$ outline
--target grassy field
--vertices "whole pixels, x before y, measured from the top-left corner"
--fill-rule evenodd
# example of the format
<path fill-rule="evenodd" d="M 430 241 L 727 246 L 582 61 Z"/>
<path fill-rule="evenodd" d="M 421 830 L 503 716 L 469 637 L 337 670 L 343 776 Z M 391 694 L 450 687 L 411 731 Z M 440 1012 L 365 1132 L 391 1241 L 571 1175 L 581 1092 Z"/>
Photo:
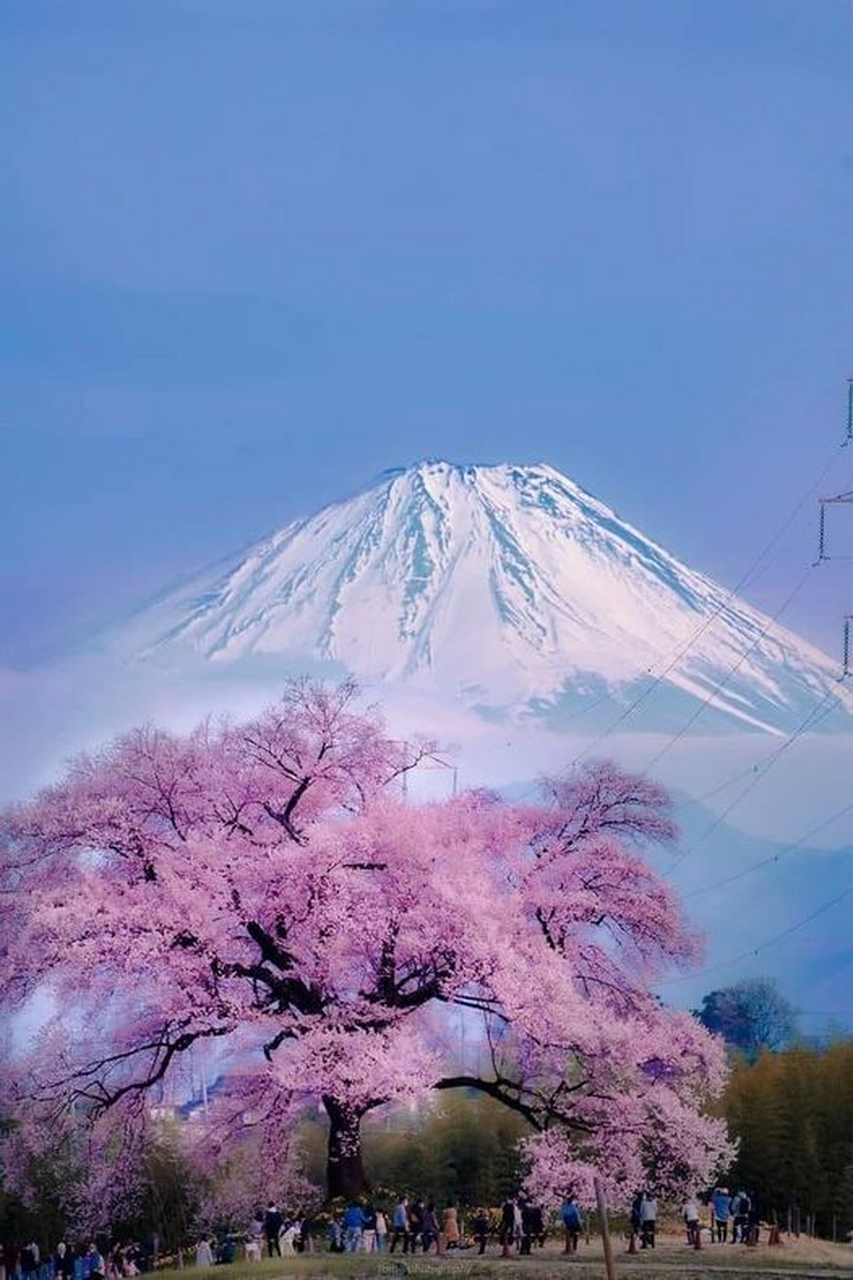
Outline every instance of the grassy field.
<path fill-rule="evenodd" d="M 526 1276 L 542 1280 L 549 1276 L 593 1280 L 603 1280 L 605 1273 L 601 1246 L 592 1242 L 569 1259 L 552 1245 L 528 1258 L 501 1258 L 496 1245 L 481 1259 L 469 1252 L 447 1256 L 329 1255 L 324 1253 L 218 1267 L 199 1272 L 192 1264 L 184 1270 L 158 1272 L 158 1280 L 188 1280 L 187 1271 L 200 1280 L 295 1280 L 299 1277 L 390 1276 L 431 1277 L 502 1277 L 513 1280 Z M 786 1241 L 780 1248 L 732 1246 L 707 1247 L 699 1254 L 687 1248 L 680 1239 L 662 1239 L 656 1252 L 627 1255 L 620 1239 L 614 1245 L 617 1276 L 629 1280 L 674 1280 L 681 1275 L 687 1280 L 746 1280 L 758 1276 L 799 1277 L 803 1280 L 853 1280 L 853 1247 L 814 1241 Z"/>

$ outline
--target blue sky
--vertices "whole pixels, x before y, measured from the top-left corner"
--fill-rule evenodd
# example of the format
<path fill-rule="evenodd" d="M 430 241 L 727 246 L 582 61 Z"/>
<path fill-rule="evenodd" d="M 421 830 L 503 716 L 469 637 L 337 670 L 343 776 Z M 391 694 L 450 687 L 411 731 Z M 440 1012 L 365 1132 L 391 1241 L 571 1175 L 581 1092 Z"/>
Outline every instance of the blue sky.
<path fill-rule="evenodd" d="M 546 460 L 568 472 L 688 561 L 732 584 L 818 473 L 843 429 L 844 379 L 852 372 L 853 12 L 847 0 L 623 0 L 249 0 L 150 0 L 122 3 L 7 0 L 0 10 L 0 141 L 4 153 L 0 452 L 5 495 L 0 511 L 0 665 L 28 666 L 183 572 L 368 481 L 379 469 L 433 455 L 461 461 Z M 786 619 L 830 648 L 853 597 L 843 563 L 819 571 Z M 774 609 L 813 554 L 816 519 L 810 504 L 751 598 Z M 853 486 L 844 458 L 826 482 L 836 490 Z"/>

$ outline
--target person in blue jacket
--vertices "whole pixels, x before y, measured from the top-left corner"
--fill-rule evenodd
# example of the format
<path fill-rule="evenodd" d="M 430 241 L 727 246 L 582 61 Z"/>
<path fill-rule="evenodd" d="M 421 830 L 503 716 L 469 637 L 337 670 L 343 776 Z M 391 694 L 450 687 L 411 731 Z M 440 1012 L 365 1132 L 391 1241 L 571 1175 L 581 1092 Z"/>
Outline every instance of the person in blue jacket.
<path fill-rule="evenodd" d="M 569 1192 L 561 1208 L 561 1218 L 565 1231 L 565 1253 L 577 1252 L 579 1236 L 583 1226 L 583 1220 L 581 1212 L 574 1194 Z"/>
<path fill-rule="evenodd" d="M 365 1223 L 365 1217 L 362 1207 L 357 1203 L 353 1201 L 348 1206 L 344 1213 L 343 1222 L 344 1244 L 346 1252 L 357 1252 L 360 1246 Z"/>
<path fill-rule="evenodd" d="M 728 1222 L 730 1214 L 730 1197 L 727 1187 L 717 1187 L 712 1194 L 712 1208 L 714 1223 L 714 1238 L 721 1243 L 726 1242 L 728 1230 Z"/>

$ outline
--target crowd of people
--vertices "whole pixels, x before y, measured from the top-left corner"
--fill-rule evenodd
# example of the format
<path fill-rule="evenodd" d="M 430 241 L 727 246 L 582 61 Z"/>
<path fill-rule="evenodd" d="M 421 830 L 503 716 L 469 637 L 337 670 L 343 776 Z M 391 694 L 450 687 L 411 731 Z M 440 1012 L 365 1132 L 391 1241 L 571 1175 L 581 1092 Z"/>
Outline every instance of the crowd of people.
<path fill-rule="evenodd" d="M 760 1222 L 757 1199 L 742 1189 L 732 1195 L 726 1187 L 717 1186 L 710 1195 L 705 1212 L 708 1219 L 707 1232 L 712 1243 L 724 1243 L 729 1239 L 736 1244 L 756 1243 Z M 641 1248 L 655 1248 L 657 1200 L 654 1194 L 647 1191 L 637 1191 L 631 1206 L 631 1232 L 633 1237 L 639 1240 Z M 689 1196 L 683 1204 L 681 1215 L 686 1234 L 686 1242 L 694 1247 L 701 1244 L 703 1210 L 697 1197 Z"/>
<path fill-rule="evenodd" d="M 258 1210 L 249 1226 L 246 1236 L 245 1249 L 247 1261 L 260 1259 L 265 1244 L 268 1256 L 279 1256 L 311 1251 L 313 1245 L 311 1231 L 311 1220 L 299 1211 L 291 1220 L 279 1209 L 275 1201 L 269 1201 L 266 1211 Z"/>
<path fill-rule="evenodd" d="M 329 1229 L 330 1248 L 334 1252 L 396 1253 L 449 1252 L 472 1248 L 483 1255 L 491 1238 L 495 1240 L 505 1254 L 513 1250 L 521 1254 L 530 1254 L 534 1247 L 544 1248 L 547 1232 L 545 1214 L 541 1205 L 520 1195 L 507 1197 L 497 1214 L 481 1206 L 468 1215 L 467 1234 L 463 1235 L 455 1202 L 451 1201 L 439 1208 L 434 1200 L 403 1195 L 395 1204 L 389 1218 L 373 1205 L 352 1201 L 341 1217 L 332 1219 Z M 576 1199 L 570 1195 L 562 1206 L 561 1219 L 566 1232 L 566 1252 L 575 1251 L 584 1222 Z"/>
<path fill-rule="evenodd" d="M 520 1195 L 508 1197 L 497 1212 L 483 1208 L 467 1212 L 464 1233 L 456 1204 L 452 1200 L 440 1207 L 434 1199 L 404 1195 L 388 1211 L 369 1201 L 354 1200 L 328 1220 L 328 1248 L 335 1253 L 423 1253 L 475 1249 L 483 1255 L 490 1240 L 496 1241 L 507 1254 L 511 1249 L 526 1255 L 536 1246 L 544 1247 L 547 1231 L 545 1214 L 541 1206 Z M 312 1221 L 299 1213 L 290 1218 L 272 1200 L 265 1211 L 257 1211 L 245 1235 L 245 1255 L 248 1260 L 306 1252 L 313 1248 Z M 560 1212 L 565 1231 L 567 1252 L 575 1250 L 584 1222 L 576 1198 L 568 1196 Z M 214 1260 L 208 1241 L 201 1240 L 196 1249 L 196 1265 L 207 1266 Z"/>
<path fill-rule="evenodd" d="M 498 1210 L 480 1208 L 465 1211 L 464 1222 L 454 1200 L 440 1206 L 434 1199 L 403 1195 L 388 1211 L 368 1201 L 352 1200 L 341 1213 L 331 1218 L 328 1228 L 328 1246 L 332 1252 L 403 1253 L 449 1252 L 472 1249 L 482 1256 L 491 1242 L 504 1253 L 528 1254 L 544 1245 L 549 1224 L 542 1206 L 521 1194 L 508 1196 Z M 687 1244 L 695 1247 L 704 1229 L 713 1242 L 755 1243 L 760 1220 L 756 1200 L 743 1189 L 731 1195 L 726 1187 L 717 1187 L 704 1199 L 706 1207 L 695 1197 L 688 1197 L 681 1210 Z M 263 1217 L 258 1213 L 247 1236 L 246 1258 L 261 1257 L 264 1242 L 269 1255 L 298 1252 L 312 1248 L 310 1222 L 298 1217 L 290 1223 L 272 1202 Z M 629 1210 L 629 1232 L 632 1248 L 655 1249 L 659 1203 L 652 1189 L 637 1190 Z M 567 1193 L 556 1218 L 561 1229 L 566 1253 L 576 1253 L 585 1226 L 583 1213 L 575 1194 Z"/>
<path fill-rule="evenodd" d="M 349 1253 L 406 1254 L 471 1250 L 482 1256 L 490 1244 L 499 1247 L 505 1257 L 511 1253 L 528 1254 L 545 1246 L 549 1220 L 541 1204 L 520 1194 L 508 1196 L 497 1210 L 481 1207 L 461 1213 L 453 1199 L 439 1206 L 435 1199 L 404 1195 L 387 1208 L 368 1201 L 353 1200 L 328 1220 L 328 1247 L 332 1252 Z M 62 1242 L 44 1256 L 34 1239 L 21 1247 L 7 1243 L 0 1251 L 0 1280 L 129 1280 L 157 1266 L 159 1241 L 154 1233 L 144 1247 L 136 1243 L 115 1243 L 103 1253 L 96 1243 L 76 1248 Z M 245 1233 L 228 1234 L 220 1240 L 201 1237 L 194 1248 L 197 1268 L 236 1261 L 238 1240 L 243 1240 L 246 1261 L 312 1251 L 319 1223 L 301 1212 L 289 1218 L 272 1200 L 265 1210 L 257 1210 Z M 701 1201 L 689 1196 L 680 1209 L 688 1245 L 699 1246 L 703 1232 L 715 1243 L 756 1244 L 760 1220 L 756 1197 L 741 1188 L 733 1194 L 720 1185 Z M 634 1195 L 629 1214 L 630 1248 L 655 1249 L 658 1212 L 657 1196 L 645 1188 Z M 568 1192 L 556 1216 L 567 1254 L 575 1253 L 585 1229 L 584 1216 L 576 1196 Z"/>
<path fill-rule="evenodd" d="M 714 1242 L 725 1243 L 729 1237 L 729 1226 L 731 1230 L 730 1238 L 732 1243 L 749 1243 L 753 1241 L 760 1225 L 760 1215 L 756 1198 L 743 1188 L 730 1195 L 727 1187 L 718 1187 L 713 1190 L 710 1203 L 711 1211 L 711 1238 Z"/>
<path fill-rule="evenodd" d="M 32 1239 L 20 1248 L 14 1243 L 5 1243 L 0 1251 L 0 1267 L 7 1280 L 128 1280 L 151 1268 L 152 1260 L 137 1243 L 115 1243 L 105 1252 L 94 1242 L 76 1247 L 60 1240 L 53 1252 L 43 1253 L 36 1241 Z"/>

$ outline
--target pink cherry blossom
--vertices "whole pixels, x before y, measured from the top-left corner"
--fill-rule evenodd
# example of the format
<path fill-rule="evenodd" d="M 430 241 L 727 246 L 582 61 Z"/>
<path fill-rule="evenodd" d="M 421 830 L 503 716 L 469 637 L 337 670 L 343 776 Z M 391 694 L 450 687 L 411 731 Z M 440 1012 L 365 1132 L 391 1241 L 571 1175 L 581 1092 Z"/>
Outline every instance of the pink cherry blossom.
<path fill-rule="evenodd" d="M 301 682 L 250 723 L 206 723 L 184 737 L 145 727 L 76 762 L 62 782 L 2 815 L 2 1006 L 8 1015 L 47 995 L 57 1012 L 26 1061 L 15 1062 L 5 1091 L 23 1126 L 85 1126 L 92 1135 L 117 1122 L 129 1149 L 151 1123 L 151 1099 L 185 1094 L 187 1056 L 204 1045 L 233 1085 L 207 1118 L 209 1153 L 237 1152 L 244 1141 L 258 1143 L 265 1172 L 300 1106 L 321 1099 L 330 1120 L 328 1191 L 347 1195 L 364 1188 L 359 1125 L 369 1111 L 439 1089 L 470 1087 L 486 1092 L 529 1119 L 529 1184 L 541 1194 L 561 1195 L 570 1184 L 586 1193 L 596 1172 L 616 1190 L 645 1178 L 672 1190 L 708 1176 L 730 1153 L 722 1126 L 703 1112 L 724 1081 L 723 1049 L 692 1017 L 664 1009 L 651 989 L 670 966 L 691 963 L 700 949 L 681 919 L 673 894 L 642 856 L 650 842 L 669 844 L 676 838 L 663 789 L 604 762 L 586 766 L 564 780 L 545 782 L 539 803 L 517 806 L 484 791 L 430 803 L 407 803 L 400 781 L 434 746 L 391 741 L 376 710 L 359 711 L 353 686 L 329 689 Z M 477 1021 L 481 1046 L 476 1067 L 454 1065 L 450 1015 Z"/>

